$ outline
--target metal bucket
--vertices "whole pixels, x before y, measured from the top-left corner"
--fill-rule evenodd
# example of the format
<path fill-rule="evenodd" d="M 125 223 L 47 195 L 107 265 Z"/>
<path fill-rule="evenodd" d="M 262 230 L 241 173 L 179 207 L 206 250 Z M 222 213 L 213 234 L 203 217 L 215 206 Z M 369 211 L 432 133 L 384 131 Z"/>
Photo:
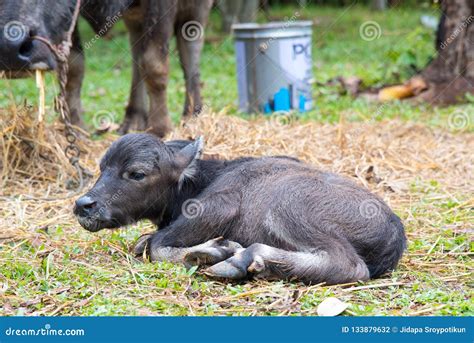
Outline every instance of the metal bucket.
<path fill-rule="evenodd" d="M 276 111 L 288 111 L 293 109 L 305 112 L 312 108 L 311 88 L 312 70 L 311 48 L 312 26 L 312 21 L 295 21 L 291 22 L 272 22 L 264 24 L 248 23 L 233 25 L 237 62 L 238 87 L 239 95 L 239 108 L 243 111 L 250 113 L 255 112 L 261 112 L 268 113 Z"/>

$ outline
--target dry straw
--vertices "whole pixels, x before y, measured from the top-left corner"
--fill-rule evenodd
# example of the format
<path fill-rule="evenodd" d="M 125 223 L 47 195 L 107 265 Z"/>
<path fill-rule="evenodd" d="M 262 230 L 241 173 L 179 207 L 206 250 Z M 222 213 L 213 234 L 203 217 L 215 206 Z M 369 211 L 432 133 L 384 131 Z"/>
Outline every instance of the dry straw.
<path fill-rule="evenodd" d="M 428 272 L 441 282 L 454 284 L 457 290 L 470 279 L 469 267 L 456 258 L 469 254 L 464 243 L 447 252 L 438 246 L 441 233 L 436 215 L 419 216 L 412 213 L 412 209 L 428 198 L 422 189 L 410 187 L 414 184 L 430 185 L 429 180 L 437 180 L 441 188 L 434 192 L 429 192 L 430 202 L 422 206 L 422 211 L 431 211 L 433 198 L 440 201 L 453 198 L 457 194 L 468 195 L 467 199 L 444 212 L 473 208 L 474 203 L 468 196 L 474 193 L 472 179 L 474 142 L 472 133 L 451 133 L 438 129 L 430 129 L 421 125 L 391 121 L 376 123 L 341 123 L 334 125 L 298 121 L 288 117 L 262 118 L 248 120 L 222 114 L 204 114 L 186 123 L 171 134 L 171 138 L 192 138 L 202 134 L 206 140 L 205 157 L 218 156 L 226 158 L 248 155 L 256 156 L 282 154 L 296 156 L 320 168 L 344 174 L 380 194 L 404 219 L 410 241 L 417 239 L 429 239 L 433 241 L 430 249 L 414 250 L 403 258 L 399 270 L 402 280 L 391 280 L 390 276 L 365 286 L 354 284 L 330 287 L 335 295 L 354 304 L 366 305 L 366 299 L 352 294 L 370 291 L 377 301 L 385 301 L 388 295 L 387 289 L 393 287 L 408 287 L 419 282 L 414 275 L 420 271 Z M 46 201 L 36 200 L 30 197 L 61 197 L 70 193 L 66 183 L 75 173 L 64 154 L 65 141 L 62 123 L 44 124 L 44 140 L 38 141 L 37 111 L 30 109 L 11 108 L 0 112 L 0 188 L 0 249 L 38 268 L 44 256 L 54 256 L 58 268 L 67 269 L 71 266 L 62 262 L 66 247 L 77 246 L 83 251 L 75 257 L 74 262 L 101 273 L 118 272 L 122 267 L 134 274 L 139 267 L 132 263 L 126 247 L 119 247 L 112 241 L 98 237 L 103 244 L 123 256 L 119 261 L 113 260 L 109 252 L 94 248 L 96 240 L 85 234 L 72 215 L 73 198 Z M 245 285 L 246 291 L 234 296 L 222 294 L 227 286 L 217 282 L 209 283 L 212 291 L 198 295 L 159 289 L 147 290 L 150 298 L 189 307 L 189 314 L 203 310 L 203 304 L 211 303 L 215 305 L 215 314 L 228 314 L 245 312 L 255 315 L 271 311 L 284 315 L 293 314 L 314 314 L 314 309 L 301 307 L 298 300 L 306 294 L 314 294 L 321 285 L 303 286 L 282 285 L 259 281 Z M 55 302 L 53 290 L 47 295 L 40 294 L 19 304 L 31 314 L 80 314 L 81 310 L 96 294 L 109 294 L 109 286 L 97 290 L 86 299 Z M 98 174 L 98 160 L 116 137 L 109 134 L 98 140 L 92 140 L 82 131 L 79 143 L 82 153 L 81 164 Z M 135 296 L 138 285 L 117 282 L 113 287 L 127 296 Z M 467 214 L 449 227 L 454 232 L 466 232 L 469 219 Z M 20 247 L 27 242 L 38 249 L 33 260 L 26 259 Z M 431 314 L 444 306 L 433 305 L 427 308 L 417 306 L 415 314 Z M 60 226 L 63 233 L 50 236 L 40 233 L 53 226 Z M 10 302 L 19 300 L 16 291 L 9 295 L 0 296 L 0 301 Z M 68 292 L 68 299 L 73 299 L 77 291 L 67 285 L 56 292 Z M 271 301 L 263 308 L 255 305 L 254 297 Z M 6 313 L 15 315 L 15 308 L 4 305 Z M 16 290 L 18 285 L 15 280 L 7 280 L 11 288 Z M 46 303 L 38 310 L 33 306 L 38 302 Z M 153 230 L 150 224 L 144 224 L 142 230 Z M 182 278 L 183 282 L 191 283 L 194 278 Z M 155 314 L 144 308 L 140 314 Z M 94 249 L 94 257 L 84 254 Z"/>
<path fill-rule="evenodd" d="M 246 155 L 260 156 L 284 154 L 297 157 L 321 169 L 337 172 L 352 178 L 381 195 L 393 206 L 399 207 L 404 202 L 412 200 L 413 195 L 407 191 L 411 184 L 417 180 L 436 180 L 445 187 L 446 192 L 474 193 L 473 185 L 470 179 L 474 163 L 473 159 L 474 143 L 472 134 L 466 133 L 452 134 L 442 130 L 432 129 L 416 124 L 388 121 L 373 123 L 345 123 L 341 121 L 338 125 L 323 124 L 315 122 L 301 122 L 290 117 L 256 118 L 248 120 L 233 116 L 212 113 L 203 115 L 182 125 L 170 135 L 170 139 L 192 138 L 202 134 L 206 142 L 205 152 L 207 157 L 233 158 Z M 39 217 L 34 209 L 38 210 L 45 206 L 58 206 L 50 215 L 47 222 L 74 222 L 71 211 L 72 199 L 61 200 L 48 204 L 40 202 L 32 206 L 30 197 L 60 197 L 69 193 L 67 181 L 76 174 L 64 154 L 65 139 L 63 135 L 63 125 L 57 122 L 44 127 L 44 140 L 37 140 L 38 129 L 36 112 L 29 108 L 11 108 L 0 112 L 2 120 L 0 124 L 0 179 L 1 191 L 0 206 L 3 215 L 10 217 L 10 228 L 14 228 L 18 204 L 25 204 L 25 210 L 22 219 L 24 223 Z M 82 151 L 82 163 L 91 170 L 98 172 L 98 162 L 108 146 L 117 137 L 110 134 L 100 140 L 90 140 L 87 134 L 81 130 L 79 144 Z"/>

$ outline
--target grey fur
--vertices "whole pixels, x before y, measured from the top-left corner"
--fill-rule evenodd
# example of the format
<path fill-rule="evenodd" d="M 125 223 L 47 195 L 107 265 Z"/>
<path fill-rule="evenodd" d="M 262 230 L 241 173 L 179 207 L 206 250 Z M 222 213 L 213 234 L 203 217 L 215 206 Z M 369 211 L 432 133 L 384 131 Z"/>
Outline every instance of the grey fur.
<path fill-rule="evenodd" d="M 376 277 L 395 268 L 405 248 L 406 240 L 401 221 L 380 198 L 349 180 L 334 174 L 320 171 L 296 159 L 283 156 L 255 158 L 251 157 L 228 161 L 195 159 L 201 146 L 200 142 L 175 141 L 164 143 L 149 135 L 126 135 L 111 146 L 101 163 L 101 175 L 96 185 L 85 195 L 96 200 L 95 210 L 83 212 L 81 208 L 74 209 L 82 225 L 92 231 L 107 227 L 117 227 L 147 218 L 153 220 L 159 227 L 158 231 L 147 237 L 137 247 L 136 254 L 148 253 L 152 260 L 168 259 L 202 265 L 213 264 L 204 271 L 210 276 L 240 279 L 255 275 L 274 278 L 295 279 L 308 283 L 325 282 L 329 284 L 344 283 Z M 234 241 L 246 249 L 232 249 L 233 256 L 224 255 L 214 243 L 211 247 L 188 249 L 219 237 L 223 237 L 223 247 Z M 104 217 L 84 225 L 85 218 L 92 218 L 116 189 L 121 189 L 123 195 L 107 206 Z M 142 181 L 124 180 L 121 175 L 127 170 L 141 169 L 144 161 L 149 163 L 146 177 Z M 198 211 L 187 213 L 185 205 L 193 201 Z M 191 164 L 195 165 L 193 174 L 183 177 Z M 170 251 L 174 254 L 175 258 L 170 258 Z"/>

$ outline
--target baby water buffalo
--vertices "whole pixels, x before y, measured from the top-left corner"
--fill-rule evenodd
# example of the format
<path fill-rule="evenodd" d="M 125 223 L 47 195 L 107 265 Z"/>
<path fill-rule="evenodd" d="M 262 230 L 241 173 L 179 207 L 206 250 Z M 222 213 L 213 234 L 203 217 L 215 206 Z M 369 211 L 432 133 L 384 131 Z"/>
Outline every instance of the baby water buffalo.
<path fill-rule="evenodd" d="M 75 28 L 72 39 L 72 47 L 68 63 L 67 102 L 71 111 L 71 121 L 75 124 L 81 124 L 81 87 L 84 75 L 84 48 L 88 49 L 100 37 L 113 27 L 118 20 L 123 18 L 130 35 L 130 40 L 133 69 L 130 97 L 121 129 L 122 134 L 132 130 L 147 130 L 159 136 L 163 136 L 171 129 L 171 122 L 168 115 L 166 91 L 169 71 L 169 42 L 175 34 L 180 62 L 184 73 L 186 92 L 183 116 L 187 116 L 199 113 L 201 109 L 199 62 L 204 40 L 203 28 L 207 21 L 213 0 L 81 0 L 80 14 L 94 29 L 96 36 L 82 45 L 79 30 Z M 7 76 L 20 77 L 28 75 L 28 71 L 36 69 L 56 69 L 56 61 L 52 52 L 45 43 L 34 37 L 41 37 L 57 45 L 64 39 L 71 24 L 77 0 L 0 0 L 0 71 L 6 71 Z"/>
<path fill-rule="evenodd" d="M 165 143 L 149 134 L 129 134 L 114 142 L 100 163 L 101 175 L 91 190 L 76 201 L 74 212 L 83 228 L 93 232 L 106 228 L 117 228 L 146 218 L 152 221 L 160 228 L 155 233 L 141 237 L 135 247 L 135 253 L 141 255 L 145 253 L 154 261 L 166 260 L 194 265 L 206 265 L 205 273 L 214 277 L 233 279 L 240 279 L 255 275 L 259 277 L 295 279 L 308 283 L 336 284 L 370 279 L 395 268 L 404 251 L 406 240 L 401 221 L 380 198 L 350 181 L 334 174 L 319 171 L 296 159 L 282 156 L 256 158 L 247 157 L 234 160 L 200 159 L 203 147 L 202 138 L 195 141 L 172 141 Z"/>

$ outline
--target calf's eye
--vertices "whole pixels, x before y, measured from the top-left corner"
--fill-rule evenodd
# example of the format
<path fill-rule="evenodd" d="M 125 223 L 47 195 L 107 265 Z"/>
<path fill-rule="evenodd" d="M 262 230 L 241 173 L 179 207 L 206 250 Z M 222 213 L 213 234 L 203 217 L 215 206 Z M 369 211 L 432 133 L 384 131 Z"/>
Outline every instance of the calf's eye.
<path fill-rule="evenodd" d="M 146 175 L 144 173 L 140 172 L 131 172 L 129 173 L 128 174 L 128 178 L 132 180 L 139 181 L 144 179 Z"/>

